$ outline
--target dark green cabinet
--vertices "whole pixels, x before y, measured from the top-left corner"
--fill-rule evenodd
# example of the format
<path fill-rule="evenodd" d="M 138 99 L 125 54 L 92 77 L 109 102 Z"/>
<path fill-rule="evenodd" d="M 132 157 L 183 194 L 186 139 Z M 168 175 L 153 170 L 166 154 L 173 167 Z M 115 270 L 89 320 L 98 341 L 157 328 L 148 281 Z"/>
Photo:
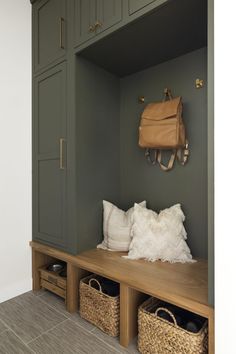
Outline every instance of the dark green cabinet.
<path fill-rule="evenodd" d="M 122 0 L 75 0 L 75 45 L 77 46 L 91 39 L 100 33 L 104 31 L 118 23 L 122 20 Z"/>
<path fill-rule="evenodd" d="M 94 37 L 95 36 L 95 32 L 96 10 L 96 0 L 75 0 L 75 41 L 77 45 L 81 44 Z"/>
<path fill-rule="evenodd" d="M 97 33 L 99 33 L 111 27 L 116 24 L 122 20 L 122 1 L 120 0 L 97 0 Z"/>
<path fill-rule="evenodd" d="M 66 217 L 65 213 L 66 207 L 66 112 L 66 64 L 62 63 L 35 78 L 34 87 L 34 113 L 33 130 L 34 136 L 33 140 L 34 144 L 33 163 L 34 182 L 33 191 L 34 210 L 33 215 L 33 230 L 34 238 L 49 243 L 53 245 L 62 247 L 66 245 Z"/>
<path fill-rule="evenodd" d="M 130 15 L 141 9 L 146 6 L 155 1 L 156 0 L 129 0 L 129 13 Z"/>
<path fill-rule="evenodd" d="M 33 27 L 34 55 L 34 67 L 35 71 L 36 71 L 54 62 L 65 55 L 66 43 L 66 4 L 65 0 L 42 0 L 35 3 L 33 7 Z"/>

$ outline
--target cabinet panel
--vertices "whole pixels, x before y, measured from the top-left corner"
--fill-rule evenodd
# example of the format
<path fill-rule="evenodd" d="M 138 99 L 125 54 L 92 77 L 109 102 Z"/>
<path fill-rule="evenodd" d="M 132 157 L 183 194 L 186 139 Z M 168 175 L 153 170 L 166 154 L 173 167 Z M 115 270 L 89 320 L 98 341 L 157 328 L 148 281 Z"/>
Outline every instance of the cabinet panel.
<path fill-rule="evenodd" d="M 95 36 L 95 32 L 96 10 L 96 0 L 75 0 L 75 45 L 79 45 L 94 37 Z"/>
<path fill-rule="evenodd" d="M 130 15 L 146 6 L 155 1 L 156 0 L 129 0 L 129 13 Z"/>
<path fill-rule="evenodd" d="M 48 65 L 57 59 L 65 55 L 66 41 L 66 37 L 65 0 L 42 0 L 33 5 L 33 19 L 34 41 L 34 69 L 37 70 Z"/>
<path fill-rule="evenodd" d="M 38 106 L 39 110 L 38 125 L 38 153 L 41 154 L 53 153 L 56 154 L 58 153 L 58 141 L 62 134 L 62 124 L 61 120 L 63 120 L 61 109 L 61 105 L 64 101 L 63 92 L 64 81 L 64 77 L 61 72 L 54 72 L 45 78 L 40 80 L 38 86 Z"/>
<path fill-rule="evenodd" d="M 101 32 L 121 21 L 122 17 L 122 1 L 120 0 L 97 0 L 97 22 L 98 24 L 97 29 L 97 33 Z"/>
<path fill-rule="evenodd" d="M 66 81 L 66 64 L 63 63 L 46 72 L 35 79 L 34 96 L 34 117 L 33 124 L 34 130 L 33 173 L 33 182 L 34 186 L 33 191 L 34 208 L 33 223 L 33 233 L 35 238 L 63 248 L 66 244 L 65 221 L 66 199 L 66 170 L 65 166 L 66 156 L 65 142 L 66 136 L 66 103 L 65 99 Z"/>
<path fill-rule="evenodd" d="M 54 159 L 44 160 L 38 161 L 38 231 L 42 238 L 51 241 L 53 238 L 53 241 L 57 240 L 57 243 L 63 236 L 63 193 L 62 195 L 63 187 L 63 177 L 61 172 L 58 167 L 58 159 Z"/>

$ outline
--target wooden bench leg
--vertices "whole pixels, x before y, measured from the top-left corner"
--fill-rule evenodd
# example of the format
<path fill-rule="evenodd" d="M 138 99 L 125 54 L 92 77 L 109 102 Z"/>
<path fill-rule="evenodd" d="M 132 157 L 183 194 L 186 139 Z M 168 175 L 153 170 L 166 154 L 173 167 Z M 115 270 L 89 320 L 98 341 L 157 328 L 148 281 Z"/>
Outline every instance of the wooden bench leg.
<path fill-rule="evenodd" d="M 40 274 L 38 270 L 41 267 L 49 263 L 53 260 L 53 258 L 49 256 L 32 249 L 32 273 L 33 283 L 32 287 L 33 291 L 37 291 L 40 290 L 41 286 L 40 285 Z"/>
<path fill-rule="evenodd" d="M 77 312 L 79 307 L 79 283 L 82 278 L 88 275 L 88 272 L 75 266 L 70 263 L 67 263 L 67 289 L 66 306 L 67 310 L 71 313 Z"/>
<path fill-rule="evenodd" d="M 212 310 L 212 312 L 209 317 L 208 320 L 208 332 L 209 330 L 208 337 L 208 350 L 209 354 L 213 354 L 215 353 L 214 344 L 214 310 Z"/>
<path fill-rule="evenodd" d="M 67 263 L 67 289 L 66 304 L 67 310 L 71 313 L 76 312 L 78 309 L 78 299 L 79 295 L 78 291 L 79 283 L 79 268 L 75 267 L 75 266 L 69 263 Z"/>
<path fill-rule="evenodd" d="M 138 309 L 139 305 L 143 302 L 146 297 L 144 294 L 137 291 L 129 287 L 124 284 L 120 284 L 120 344 L 125 347 L 128 347 L 132 339 L 137 336 L 138 330 Z"/>

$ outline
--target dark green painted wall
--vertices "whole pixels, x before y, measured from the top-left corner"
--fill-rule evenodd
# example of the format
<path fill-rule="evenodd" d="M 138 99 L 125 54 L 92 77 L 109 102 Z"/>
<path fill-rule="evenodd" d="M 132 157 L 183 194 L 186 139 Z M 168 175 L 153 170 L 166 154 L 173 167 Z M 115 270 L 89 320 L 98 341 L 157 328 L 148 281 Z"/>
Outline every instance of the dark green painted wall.
<path fill-rule="evenodd" d="M 120 179 L 119 152 L 119 131 L 120 127 L 119 123 L 120 113 L 120 84 L 118 79 L 111 74 L 78 56 L 76 66 L 76 73 L 77 83 L 76 120 L 77 132 L 76 136 L 77 146 L 77 211 L 78 218 L 77 222 L 78 228 L 78 248 L 80 252 L 84 249 L 88 249 L 96 246 L 102 238 L 102 200 L 104 199 L 118 202 L 119 198 Z"/>
<path fill-rule="evenodd" d="M 186 227 L 188 234 L 188 241 L 194 256 L 207 258 L 207 86 L 201 89 L 195 89 L 195 78 L 202 78 L 206 84 L 207 74 L 207 49 L 203 48 L 133 75 L 121 79 L 121 105 L 120 126 L 121 134 L 120 138 L 121 176 L 121 207 L 127 208 L 132 202 L 146 199 L 149 207 L 158 210 L 168 207 L 176 203 L 181 203 L 186 216 Z M 138 103 L 138 95 L 145 95 L 145 103 L 161 100 L 164 87 L 171 88 L 173 96 L 183 96 L 184 112 L 184 118 L 190 143 L 190 158 L 188 164 L 184 167 L 177 164 L 171 172 L 163 172 L 157 167 L 149 166 L 144 157 L 144 150 L 138 147 L 138 130 L 140 115 L 145 105 Z"/>
<path fill-rule="evenodd" d="M 186 227 L 188 234 L 188 242 L 194 256 L 198 257 L 207 258 L 208 247 L 207 234 L 207 84 L 207 48 L 198 50 L 130 76 L 120 79 L 95 65 L 83 58 L 78 57 L 76 65 L 77 97 L 77 155 L 78 167 L 77 176 L 78 186 L 77 191 L 78 199 L 78 241 L 87 248 L 95 246 L 102 237 L 102 200 L 107 199 L 125 209 L 129 207 L 136 201 L 147 200 L 149 207 L 158 210 L 168 207 L 176 203 L 181 203 L 186 216 Z M 163 88 L 170 87 L 174 96 L 182 95 L 184 107 L 184 118 L 190 143 L 190 158 L 188 163 L 184 168 L 177 163 L 172 171 L 165 173 L 157 167 L 150 166 L 144 158 L 144 150 L 138 147 L 138 129 L 141 113 L 145 106 L 138 102 L 138 95 L 144 95 L 146 103 L 162 99 Z M 195 78 L 202 78 L 206 85 L 201 89 L 195 89 Z"/>

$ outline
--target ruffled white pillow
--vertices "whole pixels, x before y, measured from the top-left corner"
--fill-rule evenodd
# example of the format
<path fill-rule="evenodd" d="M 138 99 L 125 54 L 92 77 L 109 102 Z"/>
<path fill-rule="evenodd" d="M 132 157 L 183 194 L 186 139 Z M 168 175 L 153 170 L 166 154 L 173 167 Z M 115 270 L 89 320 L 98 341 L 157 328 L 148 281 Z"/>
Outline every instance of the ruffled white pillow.
<path fill-rule="evenodd" d="M 135 204 L 133 215 L 133 224 L 131 232 L 133 237 L 130 246 L 128 256 L 124 256 L 125 258 L 132 259 L 138 259 L 143 258 L 152 261 L 158 260 L 167 261 L 172 263 L 179 262 L 183 263 L 188 262 L 194 262 L 189 248 L 185 240 L 187 239 L 187 234 L 183 224 L 185 217 L 179 203 L 165 210 L 161 211 L 159 215 L 155 212 L 147 209 L 137 204 Z"/>
<path fill-rule="evenodd" d="M 123 251 L 127 252 L 129 250 L 129 246 L 131 241 L 132 215 L 134 210 L 134 207 L 131 208 L 126 212 L 120 209 L 111 203 L 104 200 L 103 205 L 104 212 L 103 213 L 103 229 L 104 239 L 102 243 L 97 246 L 97 248 L 114 251 Z M 146 208 L 146 201 L 142 201 L 144 202 L 136 205 L 140 205 Z"/>

